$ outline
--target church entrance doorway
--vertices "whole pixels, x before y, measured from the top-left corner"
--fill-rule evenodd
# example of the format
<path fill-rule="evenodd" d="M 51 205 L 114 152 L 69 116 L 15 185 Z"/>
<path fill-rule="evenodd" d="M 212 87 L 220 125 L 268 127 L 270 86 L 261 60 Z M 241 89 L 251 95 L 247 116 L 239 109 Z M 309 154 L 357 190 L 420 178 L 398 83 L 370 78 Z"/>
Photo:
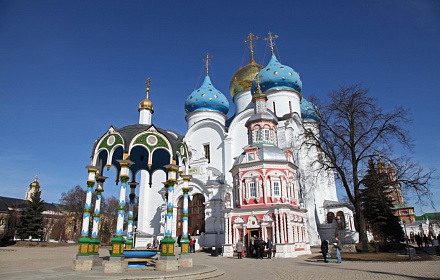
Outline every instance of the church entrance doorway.
<path fill-rule="evenodd" d="M 202 194 L 195 194 L 192 200 L 189 200 L 188 207 L 188 231 L 189 235 L 194 236 L 199 235 L 200 233 L 205 231 L 205 204 L 204 206 L 205 199 Z M 182 235 L 183 229 L 183 225 L 182 221 L 183 215 L 183 196 L 178 201 L 176 227 L 176 236 Z"/>
<path fill-rule="evenodd" d="M 257 249 L 255 248 L 254 247 L 254 240 L 259 237 L 260 233 L 259 234 L 259 229 L 248 229 L 248 233 L 246 236 L 246 241 L 247 255 L 252 255 L 250 256 L 256 257 L 256 250 L 254 254 L 254 249 Z"/>

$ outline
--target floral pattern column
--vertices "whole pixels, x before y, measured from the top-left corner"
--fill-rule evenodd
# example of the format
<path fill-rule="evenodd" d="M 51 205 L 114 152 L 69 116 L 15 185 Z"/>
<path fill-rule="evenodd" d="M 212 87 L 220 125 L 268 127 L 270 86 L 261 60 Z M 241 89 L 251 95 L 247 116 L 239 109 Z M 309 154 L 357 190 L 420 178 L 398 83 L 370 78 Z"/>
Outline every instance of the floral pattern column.
<path fill-rule="evenodd" d="M 174 187 L 177 182 L 177 176 L 178 166 L 174 164 L 171 164 L 164 166 L 168 172 L 168 179 L 165 186 L 167 190 L 167 204 L 165 236 L 161 243 L 160 247 L 161 251 L 160 258 L 163 260 L 175 260 L 174 249 L 174 245 L 175 241 L 172 237 L 172 229 L 173 215 L 174 205 L 173 201 L 174 193 Z"/>
<path fill-rule="evenodd" d="M 93 217 L 93 223 L 92 238 L 90 242 L 89 249 L 89 253 L 95 257 L 99 257 L 99 249 L 100 241 L 98 237 L 99 235 L 100 210 L 102 198 L 102 192 L 104 191 L 103 186 L 104 183 L 107 177 L 101 176 L 97 176 L 96 179 L 97 182 L 96 195 L 95 207 Z"/>
<path fill-rule="evenodd" d="M 182 222 L 183 230 L 182 228 L 181 249 L 181 258 L 185 258 L 189 257 L 189 249 L 188 228 L 188 209 L 189 201 L 188 197 L 189 189 L 189 182 L 192 177 L 192 175 L 181 175 L 181 176 L 183 180 L 183 185 L 182 190 L 184 195 L 183 196 L 183 209 Z"/>
<path fill-rule="evenodd" d="M 125 206 L 126 200 L 125 202 L 126 195 L 127 183 L 129 179 L 129 167 L 133 162 L 126 160 L 118 160 L 121 167 L 120 174 L 121 188 L 120 186 L 119 204 L 118 211 L 117 224 L 115 236 L 111 239 L 112 247 L 112 252 L 110 256 L 110 260 L 121 260 L 125 257 L 123 255 L 125 240 L 123 236 L 123 225 L 125 213 Z"/>
<path fill-rule="evenodd" d="M 89 233 L 89 227 L 91 212 L 92 193 L 95 180 L 96 173 L 98 169 L 96 166 L 87 166 L 88 171 L 87 190 L 86 200 L 84 208 L 83 220 L 82 227 L 81 236 L 79 239 L 79 250 L 76 258 L 83 256 L 89 256 L 88 247 L 90 242 L 90 238 L 88 237 Z"/>

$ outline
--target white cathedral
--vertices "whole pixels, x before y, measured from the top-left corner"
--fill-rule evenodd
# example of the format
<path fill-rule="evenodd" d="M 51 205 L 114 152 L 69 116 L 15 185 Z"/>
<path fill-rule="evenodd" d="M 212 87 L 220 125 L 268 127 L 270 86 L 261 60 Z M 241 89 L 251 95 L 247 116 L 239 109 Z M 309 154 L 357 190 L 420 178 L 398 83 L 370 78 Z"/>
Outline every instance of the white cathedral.
<path fill-rule="evenodd" d="M 212 83 L 209 74 L 209 55 L 206 60 L 206 76 L 202 85 L 191 93 L 185 101 L 187 128 L 186 134 L 182 136 L 172 131 L 156 127 L 152 121 L 153 104 L 149 97 L 150 85 L 147 81 L 146 98 L 139 103 L 139 123 L 121 128 L 111 126 L 105 134 L 96 141 L 93 151 L 91 163 L 103 176 L 108 168 L 116 168 L 117 176 L 121 176 L 121 160 L 129 161 L 129 183 L 132 194 L 130 200 L 138 193 L 138 218 L 130 206 L 128 236 L 133 229 L 133 225 L 137 226 L 136 247 L 140 247 L 164 237 L 167 209 L 164 183 L 167 179 L 166 165 L 177 164 L 180 175 L 191 175 L 189 182 L 188 233 L 197 240 L 197 248 L 215 246 L 222 249 L 223 256 L 232 256 L 235 243 L 242 239 L 248 251 L 251 240 L 256 237 L 273 240 L 276 257 L 293 257 L 310 252 L 310 246 L 319 245 L 322 239 L 331 240 L 337 235 L 347 243 L 357 242 L 352 211 L 348 205 L 338 201 L 333 171 L 320 168 L 319 161 L 325 160 L 317 151 L 302 144 L 305 129 L 319 134 L 319 115 L 316 107 L 302 96 L 302 84 L 299 74 L 289 66 L 281 64 L 274 53 L 274 37 L 270 32 L 267 38 L 272 55 L 266 66 L 258 65 L 253 58 L 253 42 L 256 38 L 250 33 L 247 40 L 250 44 L 250 62 L 233 73 L 230 85 L 230 92 L 235 108 L 235 114 L 228 119 L 229 101 Z M 182 218 L 184 181 L 178 176 L 172 199 L 172 235 L 175 240 L 182 234 L 183 226 Z M 125 205 L 125 194 L 121 190 L 120 205 Z"/>

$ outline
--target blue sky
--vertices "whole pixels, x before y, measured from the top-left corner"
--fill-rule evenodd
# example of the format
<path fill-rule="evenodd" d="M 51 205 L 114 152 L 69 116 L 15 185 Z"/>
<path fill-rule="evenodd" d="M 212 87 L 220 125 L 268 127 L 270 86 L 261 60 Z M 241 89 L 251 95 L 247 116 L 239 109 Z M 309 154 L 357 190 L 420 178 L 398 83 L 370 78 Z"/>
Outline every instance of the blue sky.
<path fill-rule="evenodd" d="M 187 96 L 202 84 L 204 72 L 202 60 L 208 51 L 213 57 L 210 74 L 214 86 L 228 96 L 231 106 L 229 117 L 234 113 L 229 91 L 229 83 L 235 71 L 249 60 L 247 46 L 242 42 L 250 31 L 261 38 L 256 42 L 255 59 L 264 66 L 269 61 L 269 51 L 263 38 L 270 31 L 279 36 L 276 42 L 277 55 L 281 62 L 292 67 L 300 73 L 303 84 L 303 94 L 306 98 L 312 95 L 323 96 L 330 90 L 344 84 L 363 83 L 379 101 L 384 110 L 400 105 L 410 108 L 414 122 L 409 128 L 416 143 L 413 158 L 426 168 L 440 168 L 439 109 L 440 97 L 438 83 L 440 79 L 440 2 L 434 1 L 210 1 L 0 1 L 0 195 L 21 198 L 37 173 L 42 187 L 42 198 L 49 202 L 58 202 L 61 193 L 77 185 L 85 186 L 93 143 L 112 125 L 120 127 L 138 122 L 138 104 L 145 96 L 145 81 L 148 76 L 152 79 L 150 98 L 154 104 L 153 124 L 183 134 L 186 128 L 184 102 Z M 440 181 L 433 181 L 434 202 L 440 210 Z M 117 188 L 108 179 L 104 195 L 117 195 Z M 434 211 L 431 207 L 416 208 L 417 213 Z"/>

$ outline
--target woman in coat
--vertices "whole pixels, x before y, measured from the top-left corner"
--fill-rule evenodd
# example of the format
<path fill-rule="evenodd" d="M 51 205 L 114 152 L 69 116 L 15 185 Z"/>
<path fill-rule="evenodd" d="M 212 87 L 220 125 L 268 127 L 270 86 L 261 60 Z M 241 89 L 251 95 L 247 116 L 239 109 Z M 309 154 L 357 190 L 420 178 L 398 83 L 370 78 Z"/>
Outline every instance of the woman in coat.
<path fill-rule="evenodd" d="M 242 257 L 243 248 L 243 244 L 241 240 L 239 240 L 236 244 L 236 252 L 237 250 L 238 259 L 241 259 Z"/>

